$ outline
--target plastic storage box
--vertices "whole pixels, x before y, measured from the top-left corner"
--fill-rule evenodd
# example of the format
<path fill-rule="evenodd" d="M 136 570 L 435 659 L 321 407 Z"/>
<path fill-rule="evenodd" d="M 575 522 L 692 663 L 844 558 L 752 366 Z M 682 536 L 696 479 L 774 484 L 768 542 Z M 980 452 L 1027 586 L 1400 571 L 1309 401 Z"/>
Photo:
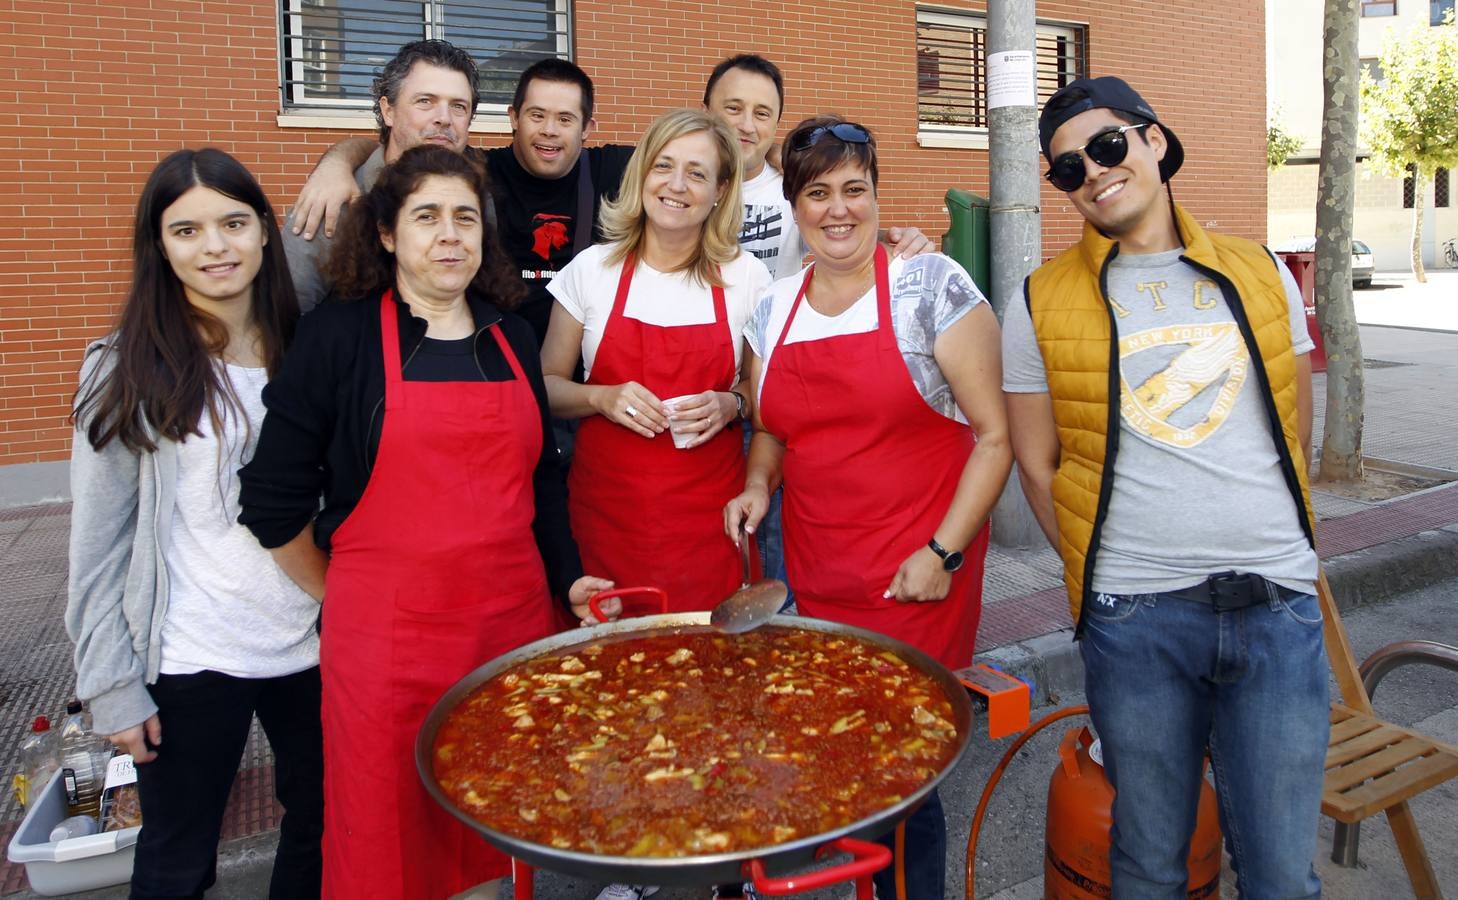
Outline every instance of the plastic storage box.
<path fill-rule="evenodd" d="M 112 832 L 106 832 L 53 842 L 49 838 L 51 830 L 67 816 L 61 775 L 58 771 L 30 808 L 8 846 L 8 858 L 11 863 L 25 865 L 31 889 L 41 896 L 56 896 L 124 883 L 130 880 L 136 843 L 141 827 L 135 827 Z"/>

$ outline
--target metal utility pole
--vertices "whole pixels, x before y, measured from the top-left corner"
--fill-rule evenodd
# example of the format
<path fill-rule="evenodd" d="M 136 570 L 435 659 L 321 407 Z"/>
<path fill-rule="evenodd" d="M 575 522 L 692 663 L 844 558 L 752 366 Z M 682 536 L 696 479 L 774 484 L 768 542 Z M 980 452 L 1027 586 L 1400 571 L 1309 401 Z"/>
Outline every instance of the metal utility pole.
<path fill-rule="evenodd" d="M 1009 303 L 1022 302 L 1022 282 L 1041 263 L 1041 223 L 1039 201 L 1039 146 L 1037 133 L 1036 26 L 1035 0 L 988 0 L 988 51 L 987 84 L 990 162 L 991 302 L 1000 319 Z M 992 537 L 1001 547 L 1043 547 L 1045 540 L 1022 493 L 1017 475 L 1013 472 L 992 515 Z"/>

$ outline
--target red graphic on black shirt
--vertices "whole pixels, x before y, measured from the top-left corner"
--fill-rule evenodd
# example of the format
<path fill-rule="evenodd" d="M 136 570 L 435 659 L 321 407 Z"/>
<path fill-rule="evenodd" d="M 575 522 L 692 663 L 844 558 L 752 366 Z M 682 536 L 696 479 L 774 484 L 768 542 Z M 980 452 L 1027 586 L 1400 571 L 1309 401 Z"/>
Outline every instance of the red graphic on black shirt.
<path fill-rule="evenodd" d="M 533 215 L 533 240 L 532 251 L 544 260 L 549 260 L 551 251 L 565 246 L 568 242 L 567 222 L 571 221 L 571 216 L 540 213 Z"/>

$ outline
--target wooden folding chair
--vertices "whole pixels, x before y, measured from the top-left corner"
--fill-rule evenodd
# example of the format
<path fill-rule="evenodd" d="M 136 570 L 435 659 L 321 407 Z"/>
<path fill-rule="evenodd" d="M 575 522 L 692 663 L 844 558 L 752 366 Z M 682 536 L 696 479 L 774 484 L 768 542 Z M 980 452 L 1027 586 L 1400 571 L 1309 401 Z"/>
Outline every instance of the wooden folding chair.
<path fill-rule="evenodd" d="M 1420 900 L 1442 897 L 1433 868 L 1406 800 L 1458 775 L 1458 748 L 1376 718 L 1324 572 L 1318 578 L 1318 595 L 1324 619 L 1324 637 L 1329 660 L 1344 702 L 1332 704 L 1330 740 L 1325 762 L 1322 812 L 1340 823 L 1353 824 L 1378 813 L 1385 812 L 1414 892 Z"/>

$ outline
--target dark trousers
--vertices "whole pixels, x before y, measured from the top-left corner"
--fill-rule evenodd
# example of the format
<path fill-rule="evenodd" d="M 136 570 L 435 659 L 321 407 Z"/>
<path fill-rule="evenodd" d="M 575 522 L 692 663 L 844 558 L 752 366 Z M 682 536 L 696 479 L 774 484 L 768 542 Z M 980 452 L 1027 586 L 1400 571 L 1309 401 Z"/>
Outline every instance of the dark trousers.
<path fill-rule="evenodd" d="M 159 709 L 162 736 L 155 761 L 136 766 L 143 817 L 131 882 L 130 900 L 199 900 L 216 879 L 217 848 L 225 809 L 246 743 L 253 715 L 257 715 L 274 751 L 276 795 L 284 809 L 269 895 L 272 900 L 319 897 L 321 877 L 320 841 L 323 829 L 323 766 L 319 669 L 315 667 L 293 675 L 263 679 L 242 679 L 210 671 L 189 675 L 163 675 L 148 689 Z"/>
<path fill-rule="evenodd" d="M 904 866 L 906 878 L 906 900 L 944 900 L 946 856 L 946 824 L 938 792 L 933 790 L 918 809 L 905 821 L 905 853 L 903 859 L 895 859 L 895 831 L 890 832 L 877 841 L 893 850 L 893 863 L 873 876 L 877 895 L 882 900 L 897 900 L 895 873 L 898 865 Z"/>

